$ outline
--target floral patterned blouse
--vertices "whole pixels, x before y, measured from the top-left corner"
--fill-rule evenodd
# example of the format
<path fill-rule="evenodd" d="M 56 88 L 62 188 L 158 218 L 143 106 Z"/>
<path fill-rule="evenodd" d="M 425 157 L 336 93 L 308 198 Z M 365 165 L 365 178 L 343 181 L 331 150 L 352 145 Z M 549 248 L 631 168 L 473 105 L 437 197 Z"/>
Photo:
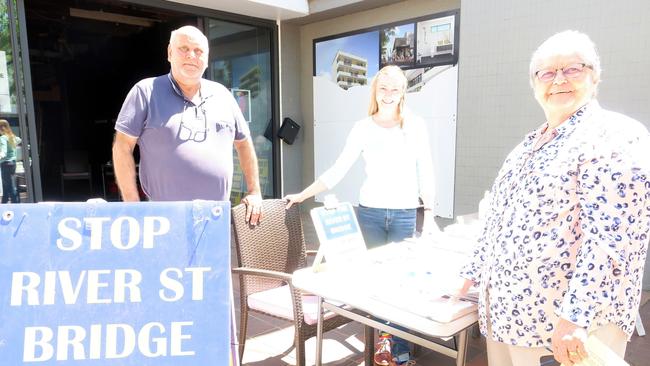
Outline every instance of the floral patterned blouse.
<path fill-rule="evenodd" d="M 507 157 L 492 187 L 484 229 L 471 260 L 461 271 L 461 276 L 473 280 L 480 288 L 479 309 L 481 332 L 487 336 L 487 321 L 491 321 L 492 339 L 508 344 L 530 347 L 550 346 L 554 328 L 559 316 L 585 328 L 614 323 L 630 336 L 633 330 L 640 300 L 643 273 L 650 232 L 650 135 L 642 124 L 623 115 L 602 109 L 596 101 L 591 101 L 555 129 L 548 132 L 546 124 L 529 134 Z"/>

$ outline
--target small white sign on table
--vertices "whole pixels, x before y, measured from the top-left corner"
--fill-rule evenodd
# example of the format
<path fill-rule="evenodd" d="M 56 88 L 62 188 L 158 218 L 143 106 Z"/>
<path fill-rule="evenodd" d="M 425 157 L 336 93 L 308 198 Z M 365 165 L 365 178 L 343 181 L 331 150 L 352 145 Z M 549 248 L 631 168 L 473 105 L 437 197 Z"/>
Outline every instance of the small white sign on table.
<path fill-rule="evenodd" d="M 354 212 L 353 206 L 347 202 L 341 203 L 335 202 L 322 207 L 312 209 L 310 213 L 320 242 L 320 246 L 315 260 L 313 265 L 314 271 L 318 271 L 320 265 L 323 259 L 326 258 L 328 265 L 335 265 L 347 263 L 365 258 L 366 248 L 362 234 Z"/>

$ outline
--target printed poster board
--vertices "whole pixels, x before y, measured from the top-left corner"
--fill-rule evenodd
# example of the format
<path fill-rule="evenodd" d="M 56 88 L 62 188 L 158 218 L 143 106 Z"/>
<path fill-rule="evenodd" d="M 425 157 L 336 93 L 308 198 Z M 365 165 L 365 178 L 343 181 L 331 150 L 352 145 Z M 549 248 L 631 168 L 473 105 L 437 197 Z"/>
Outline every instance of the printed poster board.
<path fill-rule="evenodd" d="M 313 43 L 313 99 L 314 121 L 314 170 L 316 179 L 332 166 L 343 149 L 347 136 L 356 122 L 367 117 L 367 108 L 370 98 L 372 81 L 378 71 L 385 65 L 396 65 L 403 69 L 407 80 L 405 109 L 423 119 L 426 125 L 434 168 L 435 186 L 433 209 L 437 216 L 453 218 L 455 175 L 456 130 L 459 44 L 460 29 L 459 10 L 444 12 L 315 39 Z M 364 163 L 361 156 L 339 183 L 328 192 L 334 194 L 342 201 L 348 201 L 355 205 L 359 202 L 359 190 L 365 178 Z M 325 194 L 318 194 L 315 199 L 322 202 Z"/>
<path fill-rule="evenodd" d="M 192 202 L 102 203 L 53 203 L 6 205 L 0 207 L 0 356 L 2 365 L 42 364 L 47 365 L 226 365 L 231 364 L 230 241 L 230 206 L 228 202 L 196 201 Z"/>

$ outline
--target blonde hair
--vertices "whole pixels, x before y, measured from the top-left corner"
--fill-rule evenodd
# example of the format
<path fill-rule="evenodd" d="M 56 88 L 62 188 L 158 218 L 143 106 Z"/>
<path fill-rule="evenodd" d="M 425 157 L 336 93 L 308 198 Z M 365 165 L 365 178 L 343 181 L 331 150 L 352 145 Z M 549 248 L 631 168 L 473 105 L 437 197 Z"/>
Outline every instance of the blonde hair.
<path fill-rule="evenodd" d="M 378 112 L 379 108 L 376 98 L 377 83 L 380 76 L 390 76 L 399 79 L 402 83 L 402 89 L 401 98 L 399 103 L 397 112 L 400 123 L 400 128 L 403 127 L 404 98 L 408 81 L 403 71 L 400 67 L 393 65 L 388 65 L 379 70 L 373 79 L 371 83 L 370 99 L 368 111 L 368 115 L 371 116 Z"/>
<path fill-rule="evenodd" d="M 14 149 L 16 145 L 15 140 L 15 136 L 8 121 L 3 119 L 0 119 L 0 135 L 6 135 L 10 146 Z M 1 132 L 4 131 L 6 132 Z"/>

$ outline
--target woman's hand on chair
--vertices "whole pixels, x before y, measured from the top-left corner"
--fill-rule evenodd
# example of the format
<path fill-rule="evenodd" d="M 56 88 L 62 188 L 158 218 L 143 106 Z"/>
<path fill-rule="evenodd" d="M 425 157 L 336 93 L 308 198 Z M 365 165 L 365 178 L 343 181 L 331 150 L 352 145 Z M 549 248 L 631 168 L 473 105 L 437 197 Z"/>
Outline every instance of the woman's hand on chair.
<path fill-rule="evenodd" d="M 302 196 L 302 193 L 298 193 L 296 194 L 290 194 L 285 196 L 284 198 L 287 202 L 286 209 L 289 209 L 293 204 L 297 204 L 301 203 L 304 199 Z"/>

